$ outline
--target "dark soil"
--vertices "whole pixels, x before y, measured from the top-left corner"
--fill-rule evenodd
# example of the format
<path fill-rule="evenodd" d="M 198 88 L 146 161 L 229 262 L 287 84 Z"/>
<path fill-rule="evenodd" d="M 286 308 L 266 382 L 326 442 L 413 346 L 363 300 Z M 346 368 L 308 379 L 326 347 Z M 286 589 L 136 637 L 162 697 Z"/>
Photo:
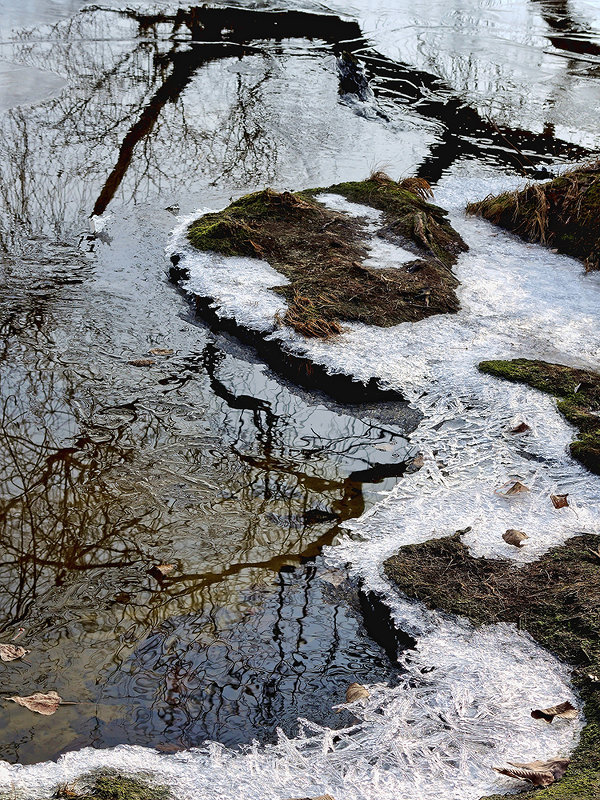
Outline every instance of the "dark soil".
<path fill-rule="evenodd" d="M 579 431 L 578 437 L 570 446 L 571 454 L 591 471 L 600 475 L 600 374 L 594 372 L 541 361 L 524 359 L 483 361 L 478 365 L 481 371 L 510 381 L 524 383 L 558 398 L 557 407 L 570 423 L 577 427 Z"/>
<path fill-rule="evenodd" d="M 403 547 L 399 553 L 386 561 L 385 570 L 388 577 L 404 595 L 424 602 L 428 607 L 465 616 L 476 625 L 504 622 L 515 623 L 557 656 L 574 666 L 574 682 L 585 702 L 586 727 L 564 778 L 549 788 L 519 795 L 538 800 L 598 800 L 600 796 L 600 553 L 600 536 L 579 536 L 545 554 L 539 561 L 519 567 L 503 560 L 473 558 L 458 535 Z"/>
<path fill-rule="evenodd" d="M 273 288 L 287 299 L 288 308 L 281 321 L 306 336 L 327 337 L 342 332 L 342 321 L 356 321 L 384 327 L 422 319 L 434 314 L 457 312 L 459 305 L 455 290 L 459 283 L 450 268 L 466 245 L 447 221 L 443 210 L 427 202 L 423 195 L 429 192 L 428 184 L 419 178 L 397 183 L 379 172 L 366 181 L 340 184 L 324 189 L 280 193 L 267 189 L 241 198 L 220 212 L 206 214 L 189 226 L 189 240 L 197 249 L 261 258 L 288 278 L 290 284 Z M 372 269 L 363 265 L 368 253 L 364 221 L 326 208 L 314 198 L 321 191 L 333 192 L 383 211 L 384 224 L 377 233 L 415 252 L 415 261 L 392 268 Z"/>
<path fill-rule="evenodd" d="M 531 184 L 521 191 L 508 192 L 495 196 L 490 195 L 483 200 L 467 205 L 467 213 L 481 216 L 517 234 L 528 241 L 545 244 L 565 254 L 581 259 L 589 270 L 600 270 L 600 161 L 570 172 L 566 172 L 545 184 Z"/>

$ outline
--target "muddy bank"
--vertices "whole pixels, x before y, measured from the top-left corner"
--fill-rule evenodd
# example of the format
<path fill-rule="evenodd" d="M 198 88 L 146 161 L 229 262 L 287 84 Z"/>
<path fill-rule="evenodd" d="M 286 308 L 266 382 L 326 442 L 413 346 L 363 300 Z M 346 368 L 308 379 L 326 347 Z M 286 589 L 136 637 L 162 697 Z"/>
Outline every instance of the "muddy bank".
<path fill-rule="evenodd" d="M 509 381 L 526 384 L 546 393 L 555 396 L 558 400 L 557 407 L 567 420 L 579 430 L 579 436 L 570 446 L 571 455 L 596 474 L 600 474 L 600 374 L 594 372 L 536 360 L 515 359 L 503 360 L 484 361 L 479 364 L 480 371 Z"/>
<path fill-rule="evenodd" d="M 398 184 L 380 172 L 365 181 L 337 184 L 327 188 L 294 193 L 265 190 L 241 198 L 220 212 L 206 214 L 190 225 L 188 235 L 190 243 L 199 250 L 211 251 L 228 256 L 243 256 L 263 259 L 289 280 L 287 285 L 273 288 L 287 300 L 287 311 L 276 321 L 290 326 L 303 336 L 325 338 L 342 332 L 342 322 L 351 321 L 386 327 L 409 321 L 416 321 L 438 313 L 457 312 L 459 305 L 455 290 L 459 282 L 450 269 L 466 246 L 460 236 L 449 224 L 444 211 L 424 200 L 432 194 L 427 183 L 419 179 L 408 179 Z M 365 218 L 329 208 L 318 200 L 325 193 L 341 195 L 349 200 L 382 211 L 383 218 L 374 235 L 411 249 L 416 257 L 396 267 L 367 266 L 371 237 Z"/>
<path fill-rule="evenodd" d="M 496 196 L 491 195 L 480 201 L 467 205 L 467 213 L 481 216 L 496 224 L 513 232 L 530 242 L 538 242 L 583 261 L 588 270 L 600 270 L 600 161 L 565 173 L 544 184 L 530 184 L 520 191 L 506 192 Z"/>
<path fill-rule="evenodd" d="M 555 785 L 531 795 L 541 800 L 589 800 L 600 797 L 600 554 L 600 536 L 590 535 L 572 538 L 565 545 L 552 549 L 538 561 L 518 567 L 505 561 L 472 557 L 458 535 L 406 546 L 384 563 L 386 575 L 403 595 L 424 602 L 428 607 L 467 617 L 476 626 L 507 621 L 528 632 L 543 646 L 574 667 L 573 680 L 585 703 L 586 726 L 565 777 Z M 524 707 L 523 713 L 528 715 L 532 709 Z M 532 696 L 531 702 L 534 709 L 537 700 Z M 518 762 L 520 754 L 515 752 L 514 757 Z"/>

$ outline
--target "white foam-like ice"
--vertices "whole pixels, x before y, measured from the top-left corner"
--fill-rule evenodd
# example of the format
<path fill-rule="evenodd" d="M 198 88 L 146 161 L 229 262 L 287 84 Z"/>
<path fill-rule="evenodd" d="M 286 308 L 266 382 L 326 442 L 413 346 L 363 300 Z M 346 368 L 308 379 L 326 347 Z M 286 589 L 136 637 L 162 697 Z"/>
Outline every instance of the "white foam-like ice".
<path fill-rule="evenodd" d="M 326 552 L 331 563 L 350 562 L 350 569 L 387 600 L 398 626 L 417 638 L 417 647 L 402 658 L 406 673 L 397 687 L 371 686 L 371 695 L 356 724 L 340 733 L 306 723 L 298 737 L 236 753 L 216 745 L 171 756 L 128 745 L 100 751 L 89 748 L 64 756 L 57 762 L 25 767 L 0 764 L 0 784 L 33 799 L 97 766 L 114 766 L 130 771 L 151 770 L 183 800 L 225 797 L 272 800 L 329 793 L 340 800 L 440 800 L 477 800 L 483 795 L 515 788 L 515 782 L 493 773 L 492 765 L 567 755 L 576 742 L 583 722 L 558 720 L 551 726 L 530 718 L 532 703 L 541 708 L 564 700 L 579 703 L 570 685 L 569 670 L 512 625 L 477 628 L 399 597 L 382 574 L 382 562 L 402 545 L 472 526 L 465 538 L 474 553 L 528 561 L 579 530 L 598 530 L 592 513 L 600 482 L 571 459 L 566 450 L 574 432 L 556 410 L 554 400 L 529 388 L 502 382 L 479 373 L 475 365 L 483 358 L 528 356 L 598 367 L 600 334 L 597 316 L 600 276 L 584 276 L 579 264 L 538 247 L 529 246 L 477 220 L 466 220 L 461 213 L 466 192 L 477 198 L 491 189 L 463 181 L 443 186 L 436 199 L 454 210 L 453 221 L 472 249 L 459 260 L 461 312 L 386 329 L 351 324 L 336 341 L 307 341 L 273 322 L 284 303 L 268 288 L 284 282 L 265 262 L 200 255 L 186 244 L 184 219 L 169 244 L 169 253 L 178 252 L 190 274 L 186 289 L 212 298 L 216 312 L 280 340 L 282 346 L 324 365 L 332 372 L 353 373 L 364 381 L 376 376 L 383 385 L 400 389 L 425 415 L 411 441 L 426 458 L 422 469 L 404 479 L 363 517 L 348 524 L 349 534 Z M 500 534 L 510 527 L 527 531 L 531 539 L 521 551 L 504 544 Z M 519 478 L 531 491 L 508 499 L 495 492 L 507 481 Z M 550 492 L 569 492 L 570 506 L 557 511 L 549 500 Z M 532 428 L 526 435 L 512 435 L 507 431 L 523 420 Z"/>
<path fill-rule="evenodd" d="M 199 252 L 188 243 L 186 233 L 191 222 L 210 209 L 202 209 L 190 216 L 183 217 L 171 235 L 167 249 L 168 254 L 176 253 L 181 256 L 180 264 L 190 270 L 190 278 L 181 283 L 182 288 L 191 294 L 205 298 L 213 298 L 212 306 L 219 316 L 237 320 L 240 325 L 261 333 L 274 330 L 276 315 L 286 313 L 285 299 L 268 289 L 288 283 L 286 278 L 263 260 L 238 257 L 230 257 L 212 253 Z"/>

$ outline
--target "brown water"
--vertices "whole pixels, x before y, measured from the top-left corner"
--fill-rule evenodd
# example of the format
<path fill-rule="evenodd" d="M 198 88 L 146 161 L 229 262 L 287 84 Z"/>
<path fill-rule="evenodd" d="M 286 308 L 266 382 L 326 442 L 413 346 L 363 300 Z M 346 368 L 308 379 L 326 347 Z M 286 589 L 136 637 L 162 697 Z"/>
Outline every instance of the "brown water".
<path fill-rule="evenodd" d="M 6 642 L 21 625 L 28 661 L 1 665 L 3 692 L 25 694 L 44 688 L 83 703 L 48 721 L 12 704 L 0 706 L 0 758 L 26 763 L 49 759 L 69 748 L 132 743 L 187 748 L 209 737 L 232 745 L 273 736 L 276 725 L 293 733 L 298 714 L 335 727 L 348 721 L 330 711 L 352 680 L 394 680 L 394 669 L 385 651 L 366 634 L 356 588 L 324 567 L 318 554 L 348 518 L 359 515 L 401 476 L 410 450 L 406 435 L 418 420 L 402 402 L 349 406 L 292 386 L 265 368 L 250 349 L 202 324 L 167 279 L 164 245 L 177 213 L 224 206 L 231 197 L 267 184 L 293 188 L 364 176 L 372 167 L 391 162 L 394 174 L 420 173 L 434 179 L 460 161 L 478 158 L 494 168 L 537 174 L 553 159 L 581 156 L 583 139 L 544 125 L 493 123 L 476 103 L 469 104 L 435 64 L 413 68 L 376 48 L 356 23 L 299 16 L 281 36 L 266 14 L 250 20 L 231 15 L 228 34 L 201 34 L 189 13 L 178 20 L 94 10 L 74 13 L 80 4 L 40 4 L 8 4 L 1 58 L 24 69 L 22 81 L 7 67 L 0 135 L 1 270 L 0 441 L 0 629 Z M 560 37 L 592 47 L 596 37 L 583 23 L 560 16 Z M 346 81 L 335 60 L 348 49 L 364 58 L 364 72 Z M 571 63 L 571 79 L 593 92 L 594 64 Z M 104 234 L 90 235 L 88 218 L 92 211 L 113 215 Z M 535 14 L 553 35 L 558 5 L 546 1 Z M 145 368 L 130 365 L 155 346 L 173 350 Z M 148 570 L 163 562 L 175 568 L 159 581 Z M 9 27 L 38 24 L 27 33 L 9 33 Z"/>

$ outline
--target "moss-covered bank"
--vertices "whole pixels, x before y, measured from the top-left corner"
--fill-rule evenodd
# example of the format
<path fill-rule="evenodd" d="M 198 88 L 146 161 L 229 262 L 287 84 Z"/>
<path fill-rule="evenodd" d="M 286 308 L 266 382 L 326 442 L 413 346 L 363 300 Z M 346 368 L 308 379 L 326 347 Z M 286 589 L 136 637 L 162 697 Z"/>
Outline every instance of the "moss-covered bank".
<path fill-rule="evenodd" d="M 491 195 L 467 206 L 467 213 L 481 216 L 517 234 L 528 241 L 537 242 L 550 246 L 565 254 L 581 259 L 588 269 L 600 270 L 600 161 L 572 171 L 567 172 L 544 184 L 530 184 L 520 191 L 507 192 L 496 196 Z"/>
<path fill-rule="evenodd" d="M 574 667 L 574 682 L 585 703 L 586 727 L 564 778 L 549 788 L 528 792 L 519 796 L 540 800 L 600 800 L 600 556 L 595 554 L 600 545 L 600 536 L 579 536 L 550 551 L 538 561 L 519 568 L 507 561 L 473 558 L 458 535 L 405 547 L 385 563 L 386 574 L 402 593 L 423 602 L 429 607 L 464 616 L 477 625 L 511 621 L 528 632 L 542 645 Z"/>
<path fill-rule="evenodd" d="M 59 787 L 51 797 L 55 800 L 173 800 L 173 795 L 164 787 L 152 784 L 141 778 L 122 775 L 117 772 L 110 772 L 103 774 L 97 773 L 85 776 L 70 784 Z"/>
<path fill-rule="evenodd" d="M 225 254 L 262 258 L 287 278 L 290 284 L 274 288 L 287 299 L 288 307 L 282 321 L 307 336 L 325 337 L 340 333 L 342 321 L 356 321 L 382 326 L 417 320 L 439 313 L 456 312 L 459 306 L 455 290 L 459 283 L 450 269 L 466 246 L 459 235 L 449 224 L 444 211 L 425 200 L 430 188 L 424 180 L 411 179 L 398 183 L 378 172 L 367 181 L 344 183 L 321 189 L 280 193 L 267 189 L 242 197 L 222 211 L 206 214 L 191 224 L 188 231 L 188 239 L 196 248 Z M 394 241 L 415 253 L 415 259 L 406 264 L 380 269 L 363 264 L 369 253 L 364 220 L 327 208 L 316 199 L 318 192 L 332 192 L 382 211 L 384 223 L 377 235 Z"/>
<path fill-rule="evenodd" d="M 480 362 L 479 368 L 482 372 L 514 382 L 524 383 L 558 398 L 558 408 L 568 421 L 578 428 L 579 436 L 570 446 L 571 454 L 593 472 L 600 474 L 600 374 L 594 372 L 536 360 L 515 359 L 513 360 L 493 360 Z"/>

